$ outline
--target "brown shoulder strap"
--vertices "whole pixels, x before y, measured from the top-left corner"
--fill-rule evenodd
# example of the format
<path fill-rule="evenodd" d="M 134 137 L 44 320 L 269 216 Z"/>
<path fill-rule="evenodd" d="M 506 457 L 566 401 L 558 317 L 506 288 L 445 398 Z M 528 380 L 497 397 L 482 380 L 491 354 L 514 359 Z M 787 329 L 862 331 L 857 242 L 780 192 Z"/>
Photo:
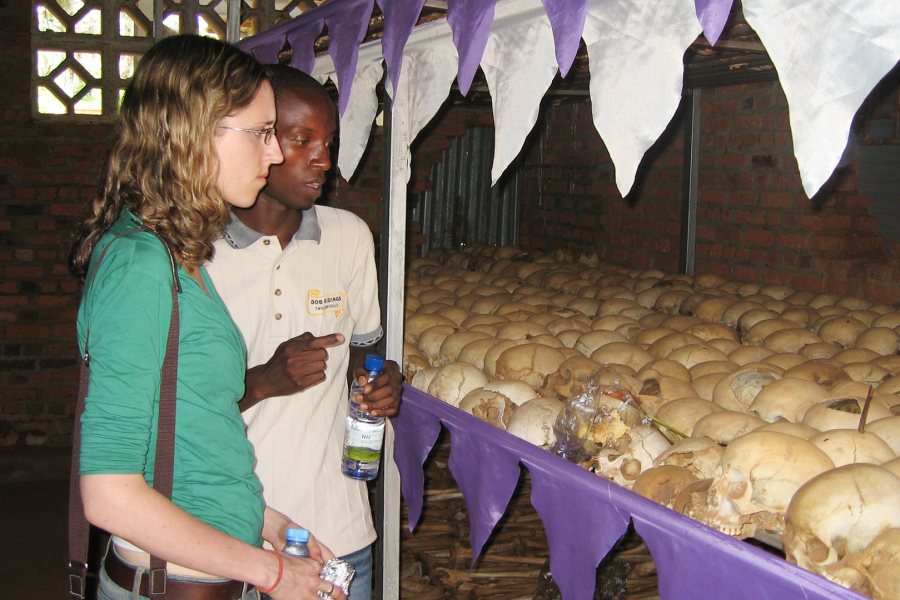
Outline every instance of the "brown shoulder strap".
<path fill-rule="evenodd" d="M 177 266 L 172 253 L 166 242 L 155 232 L 143 226 L 125 231 L 109 242 L 139 230 L 150 232 L 160 240 L 167 252 L 172 270 L 172 312 L 167 339 L 166 351 L 161 371 L 160 401 L 154 475 L 154 488 L 171 500 L 174 465 L 174 450 L 179 332 L 180 327 L 178 297 L 181 287 L 177 275 Z M 81 361 L 79 388 L 73 432 L 72 457 L 70 471 L 69 522 L 69 555 L 68 572 L 70 597 L 84 599 L 86 594 L 87 564 L 90 526 L 85 516 L 81 499 L 79 470 L 81 445 L 81 420 L 90 377 L 89 330 L 86 336 L 85 353 Z M 151 555 L 151 564 L 149 592 L 151 597 L 164 597 L 166 592 L 166 572 L 165 561 Z M 108 248 L 108 243 L 99 256 L 96 264 L 95 271 L 103 259 Z"/>

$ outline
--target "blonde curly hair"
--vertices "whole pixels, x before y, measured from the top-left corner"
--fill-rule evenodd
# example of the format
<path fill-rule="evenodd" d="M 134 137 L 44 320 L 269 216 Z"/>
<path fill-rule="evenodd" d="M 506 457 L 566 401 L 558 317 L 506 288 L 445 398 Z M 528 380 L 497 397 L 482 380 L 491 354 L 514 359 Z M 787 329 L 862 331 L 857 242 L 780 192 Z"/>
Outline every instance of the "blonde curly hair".
<path fill-rule="evenodd" d="M 70 253 L 70 267 L 76 275 L 84 277 L 94 248 L 102 235 L 118 218 L 124 205 L 128 207 L 167 242 L 186 269 L 196 268 L 212 255 L 213 243 L 222 233 L 229 217 L 228 207 L 217 185 L 219 167 L 213 139 L 222 119 L 251 103 L 267 76 L 262 66 L 254 58 L 231 45 L 214 39 L 191 35 L 168 37 L 154 45 L 141 59 L 123 97 L 118 135 L 110 151 L 100 188 Z"/>

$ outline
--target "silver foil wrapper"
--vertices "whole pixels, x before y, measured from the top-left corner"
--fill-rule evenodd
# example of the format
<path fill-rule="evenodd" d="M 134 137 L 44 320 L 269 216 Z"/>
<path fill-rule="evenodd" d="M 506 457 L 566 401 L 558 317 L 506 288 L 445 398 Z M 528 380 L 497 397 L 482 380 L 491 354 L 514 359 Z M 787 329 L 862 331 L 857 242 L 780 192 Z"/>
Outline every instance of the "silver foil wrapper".
<path fill-rule="evenodd" d="M 337 558 L 326 561 L 320 574 L 322 579 L 332 583 L 346 594 L 348 594 L 351 581 L 355 574 L 355 569 L 347 562 Z M 322 600 L 329 600 L 331 596 L 319 590 L 318 595 Z"/>

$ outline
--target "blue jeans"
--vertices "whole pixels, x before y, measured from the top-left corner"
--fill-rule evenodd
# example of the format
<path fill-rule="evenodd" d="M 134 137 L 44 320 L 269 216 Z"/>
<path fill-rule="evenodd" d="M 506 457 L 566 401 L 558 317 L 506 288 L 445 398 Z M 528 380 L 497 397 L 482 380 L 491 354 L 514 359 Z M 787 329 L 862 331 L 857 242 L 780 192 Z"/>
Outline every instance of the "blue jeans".
<path fill-rule="evenodd" d="M 119 586 L 110 579 L 107 574 L 105 568 L 101 568 L 99 575 L 99 586 L 97 596 L 97 600 L 149 600 L 148 598 L 139 594 L 137 590 L 128 590 Z M 260 596 L 258 591 L 255 588 L 247 591 L 245 585 L 245 591 L 242 597 L 245 600 L 259 600 Z M 168 579 L 172 580 L 187 581 L 193 581 L 196 580 L 189 577 L 175 575 L 169 575 Z M 107 552 L 114 551 L 111 546 Z"/>
<path fill-rule="evenodd" d="M 339 557 L 352 565 L 356 572 L 354 577 L 351 582 L 350 591 L 348 600 L 370 600 L 372 587 L 372 546 L 370 545 L 358 551 L 345 556 Z M 261 600 L 272 600 L 267 594 L 261 594 Z"/>
<path fill-rule="evenodd" d="M 372 546 L 370 545 L 354 553 L 341 557 L 344 560 L 351 564 L 357 572 L 351 582 L 349 600 L 370 600 L 372 587 Z"/>

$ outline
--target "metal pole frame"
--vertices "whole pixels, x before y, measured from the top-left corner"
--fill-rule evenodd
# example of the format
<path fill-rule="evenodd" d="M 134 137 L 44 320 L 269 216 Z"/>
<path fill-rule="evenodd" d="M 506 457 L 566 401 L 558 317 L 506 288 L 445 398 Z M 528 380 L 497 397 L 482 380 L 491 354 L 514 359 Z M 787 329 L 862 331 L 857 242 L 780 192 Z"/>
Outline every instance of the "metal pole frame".
<path fill-rule="evenodd" d="M 700 106 L 701 92 L 699 88 L 694 88 L 687 91 L 684 100 L 687 104 L 685 121 L 684 144 L 683 184 L 679 257 L 679 271 L 686 274 L 693 275 L 695 270 L 698 191 L 700 119 Z"/>

